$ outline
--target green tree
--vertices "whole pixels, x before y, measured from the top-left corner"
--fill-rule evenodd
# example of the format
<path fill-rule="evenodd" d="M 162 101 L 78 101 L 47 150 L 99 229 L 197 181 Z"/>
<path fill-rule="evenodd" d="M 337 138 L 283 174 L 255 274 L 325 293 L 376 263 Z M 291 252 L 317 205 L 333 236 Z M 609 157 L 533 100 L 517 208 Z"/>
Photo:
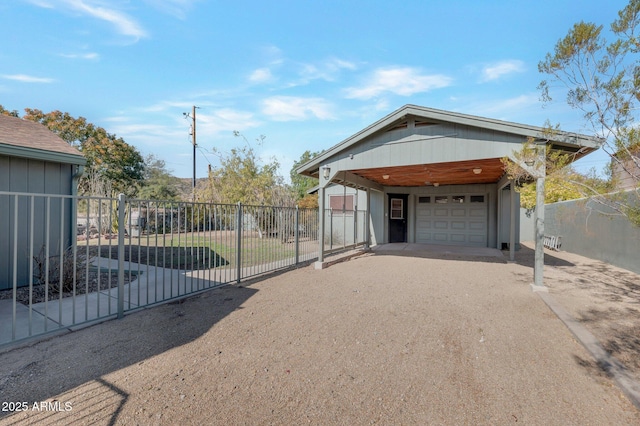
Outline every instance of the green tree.
<path fill-rule="evenodd" d="M 269 163 L 261 164 L 253 148 L 248 142 L 245 137 L 238 132 L 234 132 L 235 137 L 242 137 L 245 141 L 245 146 L 238 148 L 233 148 L 229 154 L 224 154 L 216 150 L 216 152 L 220 159 L 220 167 L 210 169 L 208 185 L 200 193 L 200 198 L 211 202 L 231 204 L 239 203 L 255 205 L 281 205 L 288 197 L 289 190 L 284 186 L 282 177 L 278 175 L 279 163 L 274 159 Z M 262 135 L 257 141 L 261 143 L 266 138 Z"/>
<path fill-rule="evenodd" d="M 317 152 L 311 152 L 307 149 L 298 160 L 294 162 L 293 166 L 290 172 L 290 177 L 294 191 L 296 192 L 298 199 L 304 198 L 307 194 L 308 190 L 318 185 L 318 179 L 313 178 L 301 175 L 296 172 L 297 168 L 311 160 L 321 153 Z"/>
<path fill-rule="evenodd" d="M 574 24 L 566 36 L 557 42 L 554 49 L 538 65 L 540 72 L 548 75 L 549 80 L 543 80 L 539 86 L 544 102 L 552 102 L 552 92 L 558 82 L 566 89 L 566 101 L 571 107 L 581 111 L 586 124 L 591 127 L 593 133 L 603 139 L 603 150 L 611 157 L 611 164 L 615 164 L 630 174 L 636 181 L 635 200 L 627 201 L 624 197 L 603 195 L 596 186 L 580 185 L 580 189 L 583 194 L 613 209 L 636 225 L 640 226 L 640 137 L 636 123 L 640 100 L 640 67 L 637 56 L 640 51 L 640 40 L 637 33 L 640 22 L 640 0 L 631 0 L 618 14 L 618 18 L 610 26 L 613 41 L 607 41 L 603 33 L 603 25 L 581 22 Z"/>
<path fill-rule="evenodd" d="M 90 180 L 98 178 L 103 180 L 108 184 L 104 186 L 110 188 L 111 194 L 124 193 L 129 196 L 135 195 L 139 185 L 143 178 L 144 160 L 136 148 L 128 144 L 121 138 L 109 133 L 103 128 L 90 123 L 83 117 L 75 118 L 66 112 L 54 111 L 45 113 L 40 110 L 27 108 L 22 118 L 43 124 L 71 145 L 77 147 L 83 154 L 87 161 L 87 170 L 84 177 L 79 181 L 80 193 L 87 194 L 91 192 L 91 185 Z"/>
<path fill-rule="evenodd" d="M 552 145 L 545 145 L 545 168 L 546 172 L 545 189 L 545 203 L 552 203 L 583 198 L 587 192 L 601 194 L 605 194 L 611 191 L 611 182 L 599 177 L 594 169 L 585 174 L 577 171 L 571 166 L 572 155 L 564 153 L 558 150 L 554 150 Z M 536 184 L 534 180 L 533 171 L 528 170 L 520 165 L 537 161 L 539 157 L 533 138 L 525 143 L 520 151 L 513 153 L 513 159 L 506 157 L 502 159 L 505 170 L 510 179 L 514 180 L 517 190 L 520 194 L 521 206 L 532 211 L 536 204 Z M 547 128 L 547 133 L 553 133 L 554 129 Z"/>
<path fill-rule="evenodd" d="M 137 196 L 142 199 L 165 200 L 177 200 L 179 191 L 179 179 L 175 177 L 167 170 L 165 161 L 157 158 L 152 153 L 145 158 L 145 164 L 142 184 Z"/>
<path fill-rule="evenodd" d="M 311 152 L 307 150 L 300 156 L 299 160 L 295 161 L 290 172 L 290 177 L 292 184 L 292 188 L 297 198 L 297 204 L 299 207 L 310 208 L 314 208 L 318 207 L 318 194 L 308 194 L 309 190 L 318 185 L 318 179 L 313 178 L 301 175 L 296 172 L 297 168 L 314 158 L 316 156 L 320 154 L 320 152 Z"/>

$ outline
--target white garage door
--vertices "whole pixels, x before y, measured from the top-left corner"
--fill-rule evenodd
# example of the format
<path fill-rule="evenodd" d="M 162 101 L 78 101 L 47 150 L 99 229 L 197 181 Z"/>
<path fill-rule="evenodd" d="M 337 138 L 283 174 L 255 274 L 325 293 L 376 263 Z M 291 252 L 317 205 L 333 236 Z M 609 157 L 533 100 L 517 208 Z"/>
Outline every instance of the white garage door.
<path fill-rule="evenodd" d="M 416 242 L 420 243 L 477 246 L 487 247 L 487 197 L 483 195 L 453 195 L 444 195 L 419 196 L 416 206 Z"/>

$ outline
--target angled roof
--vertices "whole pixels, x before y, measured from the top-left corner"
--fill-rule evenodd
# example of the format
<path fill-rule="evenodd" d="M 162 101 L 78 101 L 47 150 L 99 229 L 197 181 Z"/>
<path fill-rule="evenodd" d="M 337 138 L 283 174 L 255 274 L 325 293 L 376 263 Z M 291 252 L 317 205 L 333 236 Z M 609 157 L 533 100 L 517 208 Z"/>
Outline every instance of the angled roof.
<path fill-rule="evenodd" d="M 522 136 L 526 138 L 530 137 L 541 140 L 545 139 L 545 128 L 510 122 L 453 112 L 418 106 L 409 104 L 402 107 L 341 142 L 299 167 L 296 171 L 301 174 L 309 175 L 316 174 L 319 167 L 329 159 L 345 151 L 369 137 L 379 132 L 399 124 L 409 116 L 434 123 L 451 123 L 464 125 Z M 601 141 L 596 138 L 575 133 L 559 131 L 554 134 L 549 142 L 556 148 L 578 153 L 578 157 L 585 155 L 599 148 Z"/>
<path fill-rule="evenodd" d="M 0 154 L 37 159 L 41 160 L 83 165 L 86 161 L 81 152 L 77 149 L 66 142 L 42 124 L 10 116 L 0 114 Z"/>

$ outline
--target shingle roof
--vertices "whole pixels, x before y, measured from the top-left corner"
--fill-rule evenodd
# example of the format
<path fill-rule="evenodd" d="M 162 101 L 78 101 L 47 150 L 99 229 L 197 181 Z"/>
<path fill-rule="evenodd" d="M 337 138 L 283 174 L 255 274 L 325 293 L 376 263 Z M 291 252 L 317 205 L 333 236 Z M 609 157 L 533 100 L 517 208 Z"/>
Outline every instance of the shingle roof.
<path fill-rule="evenodd" d="M 0 114 L 0 145 L 9 145 L 21 148 L 48 151 L 53 153 L 77 156 L 83 156 L 80 151 L 66 142 L 42 124 L 10 116 Z"/>

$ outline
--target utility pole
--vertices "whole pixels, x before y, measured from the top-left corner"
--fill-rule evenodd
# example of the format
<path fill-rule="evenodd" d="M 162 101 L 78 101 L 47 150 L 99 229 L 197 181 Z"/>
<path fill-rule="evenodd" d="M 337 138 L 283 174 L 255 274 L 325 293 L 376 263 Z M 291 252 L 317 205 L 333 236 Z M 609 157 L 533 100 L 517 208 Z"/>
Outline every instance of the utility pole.
<path fill-rule="evenodd" d="M 193 106 L 191 114 L 183 113 L 186 119 L 188 117 L 192 119 L 192 128 L 191 132 L 193 149 L 193 170 L 192 191 L 192 201 L 195 202 L 196 198 L 196 149 L 197 145 L 196 140 L 196 110 L 197 106 Z"/>
<path fill-rule="evenodd" d="M 192 193 L 192 201 L 195 202 L 196 198 L 196 145 L 197 147 L 196 140 L 196 106 L 192 106 L 192 121 L 193 119 L 192 128 L 192 132 L 193 154 L 193 172 Z"/>

